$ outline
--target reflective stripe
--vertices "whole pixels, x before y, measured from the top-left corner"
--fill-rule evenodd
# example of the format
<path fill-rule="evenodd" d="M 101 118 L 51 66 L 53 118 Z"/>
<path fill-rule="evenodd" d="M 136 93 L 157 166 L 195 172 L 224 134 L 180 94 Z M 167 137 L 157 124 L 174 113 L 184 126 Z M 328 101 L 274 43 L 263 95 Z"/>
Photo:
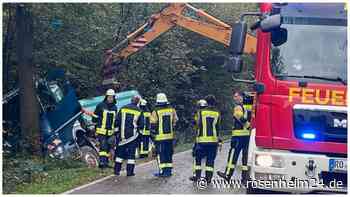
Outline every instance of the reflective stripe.
<path fill-rule="evenodd" d="M 214 168 L 210 166 L 206 166 L 205 169 L 205 171 L 208 171 L 213 172 L 214 170 Z"/>
<path fill-rule="evenodd" d="M 142 112 L 133 109 L 123 108 L 121 110 L 122 118 L 121 133 L 121 137 L 123 141 L 125 138 L 125 128 L 126 114 L 132 114 L 133 116 L 133 123 L 132 123 L 134 128 L 133 133 L 134 137 L 136 135 L 137 129 L 137 121 L 141 113 Z"/>
<path fill-rule="evenodd" d="M 122 163 L 123 161 L 123 159 L 119 157 L 116 157 L 115 160 L 115 162 Z"/>
<path fill-rule="evenodd" d="M 158 141 L 162 140 L 173 139 L 174 138 L 173 131 L 173 109 L 171 108 L 167 108 L 163 109 L 157 110 L 158 120 L 158 131 L 159 133 L 155 136 L 155 140 Z M 170 124 L 170 133 L 164 134 L 163 127 L 163 116 L 166 116 L 164 115 L 169 115 L 170 117 L 170 122 L 167 124 Z"/>
<path fill-rule="evenodd" d="M 197 136 L 196 141 L 199 142 L 218 142 L 216 127 L 219 115 L 219 112 L 206 110 L 202 110 L 201 113 L 202 128 L 202 132 L 203 136 Z M 213 132 L 212 136 L 208 136 L 207 125 L 207 118 L 209 117 L 214 119 L 211 126 L 212 126 L 212 132 Z"/>
<path fill-rule="evenodd" d="M 129 159 L 127 160 L 127 164 L 135 164 L 137 162 L 135 160 Z"/>
<path fill-rule="evenodd" d="M 96 128 L 96 134 L 106 135 L 107 134 L 109 136 L 113 135 L 114 131 L 115 130 L 108 130 L 100 128 Z"/>
<path fill-rule="evenodd" d="M 209 136 L 209 137 L 207 136 L 205 137 L 197 137 L 196 142 L 198 143 L 213 142 L 218 142 L 218 140 L 217 136 Z"/>
<path fill-rule="evenodd" d="M 125 140 L 125 122 L 126 114 L 121 112 L 121 135 L 120 133 L 121 140 Z"/>
<path fill-rule="evenodd" d="M 158 166 L 162 169 L 163 168 L 172 168 L 173 167 L 172 163 L 162 163 Z"/>
<path fill-rule="evenodd" d="M 104 110 L 103 113 L 101 127 L 101 129 L 106 129 L 107 123 L 107 117 L 108 113 L 112 113 L 112 123 L 111 127 L 112 131 L 114 129 L 115 115 L 115 113 L 117 112 L 113 111 Z"/>
<path fill-rule="evenodd" d="M 136 140 L 139 134 L 137 132 L 136 135 L 133 136 L 127 139 L 125 139 L 121 141 L 120 141 L 118 145 L 123 145 L 133 141 Z"/>
<path fill-rule="evenodd" d="M 150 152 L 148 151 L 140 151 L 140 154 L 148 154 Z"/>
<path fill-rule="evenodd" d="M 230 169 L 234 169 L 235 167 L 236 166 L 232 164 L 228 164 L 227 168 Z"/>
<path fill-rule="evenodd" d="M 139 156 L 139 150 L 137 149 L 135 149 L 135 158 L 138 158 Z"/>
<path fill-rule="evenodd" d="M 137 110 L 125 108 L 123 108 L 122 111 L 122 113 L 127 113 L 132 114 L 138 116 L 142 113 L 141 112 Z"/>
<path fill-rule="evenodd" d="M 157 155 L 157 159 L 159 167 L 160 173 L 164 172 L 163 171 L 160 165 L 161 165 L 160 162 L 160 157 L 161 156 Z"/>
<path fill-rule="evenodd" d="M 140 154 L 148 154 L 149 151 L 144 149 L 144 144 L 142 141 L 140 144 Z"/>
<path fill-rule="evenodd" d="M 242 171 L 247 171 L 248 170 L 248 166 L 242 165 L 241 168 Z"/>
<path fill-rule="evenodd" d="M 194 165 L 194 169 L 197 170 L 201 170 L 201 166 L 199 165 Z"/>
<path fill-rule="evenodd" d="M 150 135 L 150 130 L 146 130 L 144 129 L 142 133 L 143 135 L 148 136 Z"/>
<path fill-rule="evenodd" d="M 102 118 L 101 129 L 105 129 L 106 125 L 107 112 L 105 109 L 103 112 Z"/>
<path fill-rule="evenodd" d="M 173 139 L 174 137 L 173 133 L 169 133 L 169 134 L 156 135 L 155 140 L 158 141 L 162 140 Z"/>
<path fill-rule="evenodd" d="M 248 110 L 252 110 L 252 104 L 245 104 L 247 105 L 243 105 L 244 109 Z"/>
<path fill-rule="evenodd" d="M 114 130 L 107 130 L 108 136 L 112 136 L 114 132 Z"/>
<path fill-rule="evenodd" d="M 192 168 L 193 176 L 195 173 L 195 169 L 196 163 L 194 158 L 193 161 Z"/>
<path fill-rule="evenodd" d="M 110 155 L 105 151 L 100 151 L 99 154 L 99 156 L 104 156 L 108 157 Z"/>
<path fill-rule="evenodd" d="M 235 165 L 233 163 L 232 165 L 233 159 L 234 150 L 232 149 L 231 148 L 231 152 L 227 166 L 226 176 L 227 175 L 229 175 L 231 169 L 234 169 Z"/>
<path fill-rule="evenodd" d="M 246 130 L 242 129 L 240 130 L 232 130 L 232 136 L 249 136 L 250 134 L 250 130 Z"/>
<path fill-rule="evenodd" d="M 99 134 L 106 135 L 106 129 L 98 128 L 96 128 L 96 134 Z"/>
<path fill-rule="evenodd" d="M 151 113 L 149 112 L 144 112 L 144 117 L 147 118 L 145 117 L 150 117 L 151 115 Z"/>
<path fill-rule="evenodd" d="M 144 124 L 144 128 L 142 134 L 145 135 L 149 136 L 150 135 L 150 131 L 149 128 L 146 128 L 147 123 L 146 125 L 146 123 L 147 117 L 149 121 L 150 119 L 151 113 L 149 112 L 144 112 L 144 120 L 145 120 Z"/>
<path fill-rule="evenodd" d="M 115 117 L 116 112 L 114 111 L 112 111 L 104 110 L 102 116 L 102 118 L 101 127 L 97 127 L 96 130 L 96 134 L 106 135 L 110 136 L 113 135 L 114 131 L 114 127 Z M 107 117 L 108 113 L 112 113 L 113 114 L 112 117 L 112 122 L 111 129 L 106 129 L 107 119 Z"/>
<path fill-rule="evenodd" d="M 231 153 L 229 158 L 228 165 L 232 165 L 233 155 L 234 153 L 234 149 L 231 149 Z"/>

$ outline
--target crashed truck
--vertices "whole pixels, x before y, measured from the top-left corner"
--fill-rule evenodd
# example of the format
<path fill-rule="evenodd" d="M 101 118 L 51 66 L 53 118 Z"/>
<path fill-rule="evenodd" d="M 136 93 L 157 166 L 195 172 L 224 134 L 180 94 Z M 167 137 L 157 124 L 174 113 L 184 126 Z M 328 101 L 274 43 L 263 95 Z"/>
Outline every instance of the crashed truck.
<path fill-rule="evenodd" d="M 44 154 L 56 158 L 79 158 L 88 164 L 89 166 L 94 167 L 98 165 L 98 148 L 99 146 L 95 137 L 95 128 L 90 117 L 82 113 L 82 109 L 93 111 L 98 103 L 102 101 L 105 96 L 100 96 L 87 99 L 78 100 L 75 90 L 66 78 L 63 70 L 50 70 L 46 77 L 35 80 L 35 88 L 37 101 L 39 109 L 39 116 L 40 132 L 42 148 Z M 16 88 L 4 95 L 3 100 L 3 150 L 5 154 L 10 154 L 14 153 L 18 150 L 21 143 L 20 118 L 19 96 L 20 90 Z M 117 92 L 118 103 L 117 103 L 118 109 L 129 103 L 132 97 L 139 94 L 136 90 Z"/>

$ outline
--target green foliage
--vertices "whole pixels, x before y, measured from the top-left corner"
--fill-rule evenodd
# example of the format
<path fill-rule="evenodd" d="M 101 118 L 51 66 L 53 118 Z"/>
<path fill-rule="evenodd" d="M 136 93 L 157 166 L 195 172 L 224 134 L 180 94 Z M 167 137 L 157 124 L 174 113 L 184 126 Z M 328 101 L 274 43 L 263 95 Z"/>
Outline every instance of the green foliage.
<path fill-rule="evenodd" d="M 17 188 L 17 186 L 24 187 L 31 184 L 39 183 L 43 184 L 49 181 L 54 181 L 58 184 L 60 180 L 55 180 L 57 176 L 66 176 L 66 170 L 70 171 L 68 174 L 75 170 L 82 169 L 87 169 L 86 165 L 82 162 L 74 160 L 61 160 L 49 158 L 43 158 L 25 155 L 19 155 L 10 158 L 4 157 L 3 162 L 3 185 L 4 193 L 9 193 L 18 192 L 20 189 Z M 38 193 L 36 192 L 30 192 L 33 193 Z"/>
<path fill-rule="evenodd" d="M 161 36 L 140 52 L 130 57 L 116 76 L 122 84 L 122 90 L 136 89 L 153 105 L 155 101 L 155 95 L 159 92 L 166 93 L 170 101 L 176 109 L 180 120 L 176 129 L 179 151 L 190 148 L 193 137 L 191 120 L 196 107 L 196 101 L 210 94 L 216 95 L 218 107 L 223 116 L 222 129 L 231 129 L 232 89 L 243 90 L 248 90 L 247 85 L 233 82 L 231 76 L 214 57 L 219 56 L 227 57 L 227 51 L 223 45 L 185 29 L 177 27 Z M 97 96 L 96 87 L 100 85 L 102 80 L 100 75 L 104 50 L 113 47 L 130 33 L 146 22 L 150 15 L 159 11 L 166 4 L 162 3 L 107 3 L 39 3 L 29 4 L 34 20 L 34 61 L 37 75 L 43 75 L 51 67 L 61 67 L 65 68 L 69 77 L 76 89 L 80 98 Z M 3 184 L 4 193 L 58 193 L 110 173 L 88 169 L 79 161 L 30 158 L 22 156 L 10 159 L 4 158 Z M 16 39 L 14 10 L 17 4 L 13 3 L 6 3 L 3 7 L 3 55 L 4 63 L 3 68 L 4 90 L 8 92 L 17 82 L 17 64 L 15 43 Z M 243 11 L 257 11 L 257 4 L 237 3 L 225 3 L 209 4 L 197 3 L 192 5 L 201 9 L 230 25 L 234 23 Z M 251 79 L 253 67 L 253 59 L 245 56 L 245 67 L 243 73 L 233 75 L 237 78 Z"/>

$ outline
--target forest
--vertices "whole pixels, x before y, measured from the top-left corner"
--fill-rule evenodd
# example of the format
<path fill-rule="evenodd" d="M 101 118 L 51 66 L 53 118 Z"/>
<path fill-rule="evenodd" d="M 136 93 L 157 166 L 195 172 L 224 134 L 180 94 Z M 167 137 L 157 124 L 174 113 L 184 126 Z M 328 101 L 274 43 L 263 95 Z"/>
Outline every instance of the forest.
<path fill-rule="evenodd" d="M 33 79 L 44 77 L 51 68 L 62 68 L 76 91 L 79 99 L 91 98 L 105 94 L 98 89 L 102 82 L 102 67 L 105 55 L 105 51 L 115 46 L 129 34 L 146 22 L 152 14 L 160 11 L 167 4 L 163 3 L 36 3 L 31 4 L 5 3 L 3 7 L 3 94 L 7 93 L 16 87 L 22 88 L 30 96 L 20 102 L 25 112 L 34 116 L 22 117 L 21 134 L 25 136 L 24 144 L 29 144 L 26 154 L 35 154 L 35 149 L 39 151 L 37 116 L 38 110 L 33 103 L 34 94 Z M 193 142 L 193 128 L 191 124 L 197 101 L 209 94 L 215 95 L 222 117 L 222 128 L 227 131 L 231 130 L 232 91 L 249 91 L 253 88 L 244 83 L 235 82 L 232 78 L 253 79 L 254 56 L 244 56 L 244 68 L 241 74 L 233 74 L 227 71 L 223 65 L 224 60 L 219 58 L 228 56 L 228 49 L 222 44 L 193 32 L 180 27 L 175 27 L 153 41 L 139 52 L 128 58 L 114 75 L 120 84 L 119 91 L 136 90 L 153 106 L 157 92 L 164 92 L 177 111 L 179 119 L 176 129 L 178 145 L 189 143 Z M 191 5 L 204 11 L 226 23 L 232 25 L 236 22 L 243 11 L 256 11 L 259 7 L 254 3 L 194 3 Z M 187 13 L 192 17 L 199 17 L 192 13 Z M 8 165 L 13 166 L 13 162 Z"/>

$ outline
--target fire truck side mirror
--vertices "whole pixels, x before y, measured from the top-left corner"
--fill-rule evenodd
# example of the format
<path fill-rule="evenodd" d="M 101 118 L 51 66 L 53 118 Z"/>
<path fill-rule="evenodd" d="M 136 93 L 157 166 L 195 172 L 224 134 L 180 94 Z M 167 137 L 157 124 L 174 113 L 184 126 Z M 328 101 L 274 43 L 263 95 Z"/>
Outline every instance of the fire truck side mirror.
<path fill-rule="evenodd" d="M 224 66 L 229 72 L 240 73 L 242 70 L 243 65 L 243 61 L 241 55 L 236 55 L 234 56 L 230 55 Z"/>
<path fill-rule="evenodd" d="M 271 31 L 276 29 L 280 27 L 281 23 L 281 16 L 279 14 L 275 14 L 277 15 L 268 16 L 260 22 L 260 26 L 262 31 L 265 32 L 271 32 Z"/>
<path fill-rule="evenodd" d="M 245 42 L 246 38 L 247 29 L 247 25 L 244 21 L 240 21 L 240 22 L 234 24 L 233 29 L 231 34 L 231 38 L 230 43 L 229 50 L 232 55 L 239 55 L 243 53 L 244 49 Z"/>
<path fill-rule="evenodd" d="M 238 23 L 234 24 L 233 29 L 231 35 L 231 37 L 229 49 L 230 55 L 225 65 L 229 72 L 234 72 L 238 73 L 242 71 L 243 63 L 242 57 L 241 56 L 244 50 L 244 47 L 246 38 L 247 28 L 247 24 L 243 21 L 239 21 Z"/>

